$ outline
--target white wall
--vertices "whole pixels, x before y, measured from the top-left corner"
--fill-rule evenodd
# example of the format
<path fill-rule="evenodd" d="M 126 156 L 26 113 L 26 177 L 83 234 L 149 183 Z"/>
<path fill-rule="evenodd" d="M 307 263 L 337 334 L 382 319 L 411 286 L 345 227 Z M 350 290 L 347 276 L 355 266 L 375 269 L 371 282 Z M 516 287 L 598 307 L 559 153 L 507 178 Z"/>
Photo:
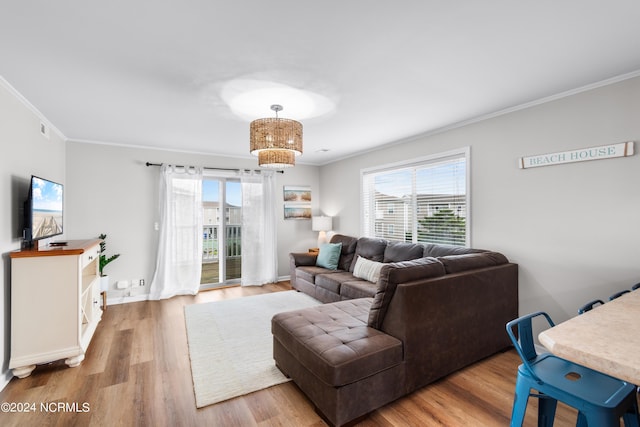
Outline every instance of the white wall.
<path fill-rule="evenodd" d="M 49 126 L 49 140 L 40 133 L 40 122 L 47 121 L 0 76 L 0 207 L 0 251 L 2 258 L 0 265 L 0 277 L 2 281 L 2 292 L 0 292 L 0 333 L 3 337 L 0 341 L 0 391 L 12 377 L 8 369 L 10 354 L 10 263 L 9 252 L 20 249 L 23 207 L 23 203 L 27 196 L 31 174 L 65 184 L 65 147 L 62 138 L 56 130 Z M 65 217 L 64 222 L 65 227 L 69 224 Z"/>
<path fill-rule="evenodd" d="M 595 298 L 605 299 L 611 294 L 640 281 L 640 226 L 640 154 L 630 157 L 521 170 L 516 166 L 519 157 L 636 140 L 636 154 L 640 149 L 640 78 L 634 78 L 430 136 L 426 136 L 321 167 L 322 207 L 327 214 L 339 216 L 337 231 L 352 235 L 360 234 L 360 169 L 418 157 L 466 146 L 471 146 L 471 246 L 502 251 L 511 260 L 519 264 L 520 313 L 544 309 L 558 322 L 574 316 L 579 305 Z"/>
<path fill-rule="evenodd" d="M 158 200 L 158 183 L 160 171 L 159 167 L 146 167 L 145 162 L 232 168 L 256 168 L 258 160 L 233 158 L 157 150 L 130 148 L 118 146 L 81 143 L 68 141 L 67 146 L 67 237 L 73 239 L 82 239 L 96 237 L 102 233 L 107 234 L 107 255 L 118 253 L 122 256 L 104 269 L 110 275 L 111 288 L 119 280 L 145 279 L 145 289 L 136 290 L 132 295 L 147 294 L 155 267 L 158 232 L 154 230 L 154 222 L 159 221 Z M 283 220 L 282 195 L 278 200 L 279 221 L 276 225 L 278 234 L 278 276 L 288 276 L 288 253 L 292 251 L 304 251 L 316 245 L 316 234 L 311 231 L 311 222 L 306 220 Z M 299 165 L 293 168 L 287 169 L 284 174 L 277 174 L 277 194 L 282 194 L 283 185 L 310 185 L 312 190 L 314 214 L 319 212 L 319 167 Z M 123 293 L 114 290 L 108 293 L 111 297 L 119 297 Z"/>

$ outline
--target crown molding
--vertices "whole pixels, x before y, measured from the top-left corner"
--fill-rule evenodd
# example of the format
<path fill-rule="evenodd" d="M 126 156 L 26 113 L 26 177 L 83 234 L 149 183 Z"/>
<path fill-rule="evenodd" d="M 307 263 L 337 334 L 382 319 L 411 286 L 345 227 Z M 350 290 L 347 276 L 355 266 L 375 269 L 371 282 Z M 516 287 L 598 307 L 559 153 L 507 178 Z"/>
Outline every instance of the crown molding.
<path fill-rule="evenodd" d="M 381 150 L 422 139 L 473 124 L 533 107 L 603 87 L 611 85 L 640 76 L 640 70 L 631 72 L 562 92 L 525 103 L 475 117 L 405 138 L 345 156 L 341 158 L 318 164 L 318 166 L 324 166 L 353 157 Z"/>
<path fill-rule="evenodd" d="M 46 125 L 50 132 L 54 132 L 62 141 L 67 142 L 67 137 L 32 104 L 15 88 L 2 76 L 0 74 L 0 85 L 5 89 L 12 95 L 20 102 L 33 114 L 42 122 Z"/>

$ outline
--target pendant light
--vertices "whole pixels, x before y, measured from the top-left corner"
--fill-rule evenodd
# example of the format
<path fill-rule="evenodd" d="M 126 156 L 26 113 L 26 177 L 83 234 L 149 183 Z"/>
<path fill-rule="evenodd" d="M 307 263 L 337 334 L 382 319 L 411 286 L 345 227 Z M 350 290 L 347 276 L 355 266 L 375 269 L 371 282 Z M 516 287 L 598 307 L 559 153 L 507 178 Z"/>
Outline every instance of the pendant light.
<path fill-rule="evenodd" d="M 270 107 L 275 113 L 275 118 L 263 118 L 252 121 L 250 125 L 250 150 L 251 154 L 258 156 L 258 162 L 261 167 L 280 169 L 281 168 L 291 167 L 295 165 L 295 157 L 301 155 L 303 150 L 302 145 L 302 124 L 298 121 L 278 117 L 278 112 L 284 110 L 281 105 L 274 104 Z"/>

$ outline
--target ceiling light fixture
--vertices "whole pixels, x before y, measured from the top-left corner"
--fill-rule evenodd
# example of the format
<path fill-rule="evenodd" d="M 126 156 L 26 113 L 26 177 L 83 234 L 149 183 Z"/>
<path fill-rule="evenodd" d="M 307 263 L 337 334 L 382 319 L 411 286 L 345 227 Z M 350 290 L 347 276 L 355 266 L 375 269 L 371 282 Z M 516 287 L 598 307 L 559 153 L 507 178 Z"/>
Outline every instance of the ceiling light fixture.
<path fill-rule="evenodd" d="M 284 110 L 281 105 L 275 104 L 270 107 L 276 114 L 276 118 L 263 118 L 252 121 L 250 125 L 250 150 L 251 154 L 258 156 L 258 162 L 260 167 L 272 168 L 277 169 L 295 166 L 295 157 L 302 154 L 303 149 L 302 142 L 302 124 L 298 121 L 278 117 L 278 112 Z"/>

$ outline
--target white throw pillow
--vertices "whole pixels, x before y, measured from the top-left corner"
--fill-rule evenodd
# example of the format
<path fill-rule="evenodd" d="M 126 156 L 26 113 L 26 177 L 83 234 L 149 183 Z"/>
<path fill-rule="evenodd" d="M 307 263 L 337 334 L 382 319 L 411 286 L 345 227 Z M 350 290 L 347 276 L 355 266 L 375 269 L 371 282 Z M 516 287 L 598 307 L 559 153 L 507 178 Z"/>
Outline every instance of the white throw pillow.
<path fill-rule="evenodd" d="M 372 261 L 365 258 L 359 256 L 356 261 L 353 274 L 356 277 L 375 283 L 377 283 L 383 263 Z"/>

